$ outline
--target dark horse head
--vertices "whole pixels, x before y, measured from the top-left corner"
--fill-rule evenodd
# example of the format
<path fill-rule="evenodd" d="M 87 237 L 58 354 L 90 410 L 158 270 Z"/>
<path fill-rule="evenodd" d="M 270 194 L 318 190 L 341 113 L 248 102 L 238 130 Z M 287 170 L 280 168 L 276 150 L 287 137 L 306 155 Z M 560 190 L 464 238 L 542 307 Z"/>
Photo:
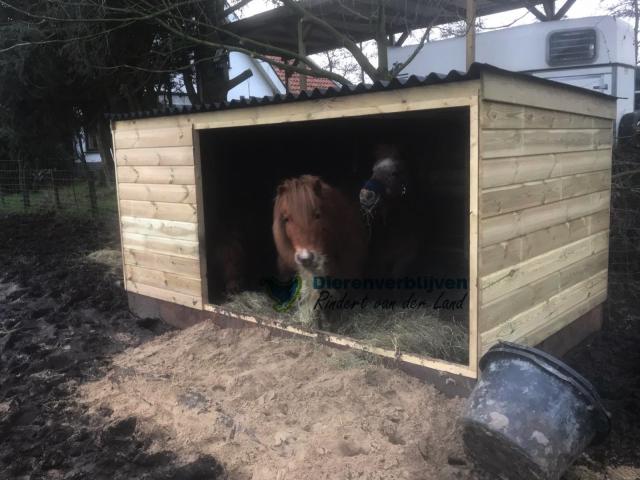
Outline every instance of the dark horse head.
<path fill-rule="evenodd" d="M 400 155 L 398 149 L 392 146 L 381 146 L 377 149 L 371 177 L 366 182 L 360 191 L 359 197 L 361 210 L 368 218 L 383 214 L 408 195 L 410 179 L 406 163 Z"/>

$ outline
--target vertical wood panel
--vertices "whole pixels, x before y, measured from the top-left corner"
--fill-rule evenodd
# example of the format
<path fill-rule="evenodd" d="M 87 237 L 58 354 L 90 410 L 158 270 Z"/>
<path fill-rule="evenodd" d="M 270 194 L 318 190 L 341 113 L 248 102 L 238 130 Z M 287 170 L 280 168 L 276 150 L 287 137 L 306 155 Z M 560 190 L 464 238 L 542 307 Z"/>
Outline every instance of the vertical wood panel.
<path fill-rule="evenodd" d="M 612 130 L 613 121 L 605 101 L 595 101 L 587 107 L 570 104 L 558 95 L 556 104 L 547 102 L 544 96 L 523 91 L 521 106 L 510 97 L 513 85 L 507 85 L 496 77 L 490 87 L 489 98 L 500 97 L 499 84 L 505 88 L 502 98 L 510 98 L 503 103 L 483 102 L 481 114 L 481 152 L 480 187 L 482 194 L 480 212 L 480 324 L 482 352 L 496 341 L 540 342 L 584 313 L 587 306 L 591 308 L 606 297 Z"/>
<path fill-rule="evenodd" d="M 470 107 L 470 129 L 469 204 L 468 236 L 469 242 L 469 312 L 468 316 L 469 328 L 469 368 L 477 374 L 478 370 L 478 357 L 480 345 L 479 322 L 478 274 L 479 224 L 479 195 L 480 161 L 479 156 L 480 142 L 479 119 L 480 112 L 478 96 Z"/>

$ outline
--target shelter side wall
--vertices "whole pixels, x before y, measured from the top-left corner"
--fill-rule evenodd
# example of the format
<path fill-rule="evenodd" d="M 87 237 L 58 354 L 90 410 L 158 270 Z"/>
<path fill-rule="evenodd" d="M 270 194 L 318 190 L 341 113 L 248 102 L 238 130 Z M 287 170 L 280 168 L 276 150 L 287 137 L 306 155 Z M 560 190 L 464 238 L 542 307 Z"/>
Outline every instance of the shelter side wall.
<path fill-rule="evenodd" d="M 153 120 L 126 121 L 116 123 L 113 130 L 118 186 L 118 195 L 125 281 L 125 288 L 129 291 L 150 297 L 198 309 L 203 308 L 199 252 L 196 189 L 196 178 L 191 123 L 182 121 L 183 117 L 177 117 L 173 126 L 165 124 L 159 127 Z"/>
<path fill-rule="evenodd" d="M 569 324 L 605 300 L 607 293 L 610 194 L 613 123 L 610 112 L 604 112 L 603 117 L 483 100 L 480 113 L 480 142 L 479 301 L 480 353 L 501 339 L 534 346 Z M 592 111 L 583 105 L 575 108 Z"/>

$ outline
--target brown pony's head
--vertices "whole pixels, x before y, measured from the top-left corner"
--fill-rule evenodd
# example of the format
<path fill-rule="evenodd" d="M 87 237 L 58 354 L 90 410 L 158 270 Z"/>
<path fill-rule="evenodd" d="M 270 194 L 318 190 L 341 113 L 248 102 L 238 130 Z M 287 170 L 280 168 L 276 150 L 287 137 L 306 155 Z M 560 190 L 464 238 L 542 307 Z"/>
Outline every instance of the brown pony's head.
<path fill-rule="evenodd" d="M 274 206 L 273 221 L 273 229 L 274 239 L 280 259 L 281 266 L 292 271 L 302 268 L 313 273 L 322 273 L 326 264 L 331 231 L 330 227 L 333 216 L 331 205 L 333 189 L 316 176 L 306 175 L 300 177 L 286 180 L 278 187 Z"/>

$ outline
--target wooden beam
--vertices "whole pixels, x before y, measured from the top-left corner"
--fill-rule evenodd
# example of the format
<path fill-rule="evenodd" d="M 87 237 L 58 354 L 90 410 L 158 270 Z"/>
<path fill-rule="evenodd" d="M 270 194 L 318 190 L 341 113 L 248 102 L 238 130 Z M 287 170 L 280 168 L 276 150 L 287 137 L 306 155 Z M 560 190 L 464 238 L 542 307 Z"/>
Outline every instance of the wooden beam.
<path fill-rule="evenodd" d="M 405 112 L 441 108 L 468 106 L 479 93 L 480 82 L 472 80 L 439 85 L 432 85 L 427 88 L 419 87 L 357 95 L 346 96 L 275 105 L 259 106 L 252 108 L 234 109 L 193 115 L 194 128 L 198 130 L 205 129 L 260 125 L 341 118 L 356 116 Z"/>
<path fill-rule="evenodd" d="M 612 120 L 570 113 L 504 103 L 484 101 L 482 105 L 481 125 L 482 129 L 612 129 Z"/>
<path fill-rule="evenodd" d="M 469 218 L 465 228 L 468 240 L 469 284 L 469 303 L 468 314 L 469 336 L 469 368 L 477 374 L 479 368 L 478 364 L 480 343 L 479 314 L 478 275 L 479 265 L 479 213 L 480 209 L 479 188 L 479 175 L 480 165 L 479 146 L 480 132 L 479 121 L 480 109 L 479 100 L 476 96 L 469 109 L 469 130 L 470 134 L 469 145 L 469 166 L 466 173 L 469 179 L 468 204 Z"/>
<path fill-rule="evenodd" d="M 167 220 L 196 223 L 197 219 L 197 211 L 196 204 L 181 203 L 152 202 L 144 200 L 120 200 L 120 210 L 122 215 L 140 218 L 149 218 L 163 220 Z"/>
<path fill-rule="evenodd" d="M 467 28 L 466 37 L 466 65 L 468 71 L 471 65 L 471 64 L 475 62 L 476 56 L 476 33 L 475 24 L 477 9 L 477 0 L 467 0 L 466 9 L 466 24 Z"/>
<path fill-rule="evenodd" d="M 576 1 L 577 0 L 566 0 L 563 6 L 555 13 L 554 18 L 555 20 L 559 20 L 563 18 L 564 16 L 573 5 Z"/>
<path fill-rule="evenodd" d="M 198 242 L 197 229 L 197 224 L 193 223 L 151 219 L 142 219 L 134 217 L 121 216 L 121 227 L 123 233 L 128 233 L 173 239 L 185 240 L 193 242 Z"/>
<path fill-rule="evenodd" d="M 610 190 L 599 192 L 563 200 L 549 204 L 500 215 L 481 220 L 480 231 L 480 245 L 484 247 L 528 234 L 532 232 L 563 223 L 604 210 L 608 210 L 610 202 Z"/>
<path fill-rule="evenodd" d="M 167 255 L 162 255 L 150 252 L 146 252 L 135 249 L 124 249 L 125 265 L 141 267 L 166 273 L 171 273 L 188 277 L 200 281 L 200 265 L 198 260 L 182 257 L 175 257 Z"/>
<path fill-rule="evenodd" d="M 130 265 L 125 265 L 125 276 L 129 282 L 148 285 L 170 291 L 190 295 L 197 298 L 200 294 L 201 288 L 201 284 L 200 280 L 172 273 L 166 272 Z"/>
<path fill-rule="evenodd" d="M 494 188 L 482 191 L 481 211 L 484 218 L 542 205 L 578 196 L 609 189 L 610 183 L 610 172 L 608 169 L 596 172 L 581 174 L 533 182 Z"/>
<path fill-rule="evenodd" d="M 177 166 L 173 167 L 165 166 L 122 166 L 117 168 L 120 183 L 162 184 L 167 185 L 194 185 L 195 181 L 194 166 Z"/>
<path fill-rule="evenodd" d="M 606 230 L 551 251 L 516 265 L 510 266 L 486 276 L 480 278 L 480 292 L 481 304 L 485 305 L 511 292 L 534 282 L 574 263 L 608 249 L 609 231 Z"/>
<path fill-rule="evenodd" d="M 500 325 L 516 315 L 542 302 L 581 281 L 592 276 L 601 271 L 607 269 L 608 251 L 604 250 L 556 271 L 548 276 L 526 284 L 520 288 L 481 307 L 482 331 L 487 331 Z"/>
<path fill-rule="evenodd" d="M 548 336 L 585 313 L 585 310 L 578 314 L 575 310 L 583 306 L 587 311 L 606 299 L 607 283 L 607 270 L 603 270 L 595 275 L 551 297 L 547 300 L 513 317 L 508 321 L 496 327 L 481 334 L 482 342 L 482 352 L 484 352 L 494 344 L 500 340 L 523 343 L 535 332 L 545 328 Z M 535 336 L 538 341 L 545 337 Z"/>
<path fill-rule="evenodd" d="M 298 46 L 298 54 L 302 56 L 306 56 L 305 37 L 305 26 L 304 21 L 301 17 L 297 24 Z M 299 74 L 299 87 L 301 92 L 307 90 L 307 76 L 305 75 Z"/>
<path fill-rule="evenodd" d="M 157 237 L 134 233 L 125 233 L 122 234 L 122 247 L 132 250 L 140 250 L 160 254 L 190 258 L 194 259 L 198 259 L 198 242 L 193 241 L 170 238 Z"/>
<path fill-rule="evenodd" d="M 171 185 L 153 184 L 131 183 L 121 183 L 119 187 L 120 200 L 143 200 L 156 202 L 156 201 L 172 203 L 196 204 L 196 189 L 194 185 Z"/>
<path fill-rule="evenodd" d="M 602 231 L 609 229 L 609 209 L 587 216 L 583 217 L 539 230 L 523 236 L 482 248 L 480 252 L 480 275 L 485 276 L 496 271 L 518 264 L 526 260 Z"/>
<path fill-rule="evenodd" d="M 193 308 L 202 310 L 202 299 L 199 297 L 185 294 L 131 281 L 127 282 L 127 290 L 142 295 Z"/>
<path fill-rule="evenodd" d="M 117 166 L 180 166 L 193 165 L 193 153 L 191 145 L 184 147 L 144 148 L 123 149 L 119 148 L 116 152 Z"/>
<path fill-rule="evenodd" d="M 607 148 L 599 150 L 540 155 L 506 158 L 484 161 L 481 173 L 483 189 L 517 184 L 591 172 L 611 169 L 611 150 Z"/>
<path fill-rule="evenodd" d="M 124 130 L 116 128 L 114 132 L 115 138 L 120 149 L 160 147 L 168 147 L 191 146 L 192 140 L 190 134 L 192 129 L 188 128 L 171 126 L 172 127 L 163 128 L 139 130 L 138 129 Z M 176 122 L 175 118 L 171 118 L 172 122 Z M 138 121 L 138 124 L 143 122 Z"/>
<path fill-rule="evenodd" d="M 505 129 L 501 130 L 483 130 L 482 159 L 525 156 L 554 153 L 589 151 L 601 149 L 609 149 L 613 141 L 611 129 L 516 129 L 510 130 Z"/>
<path fill-rule="evenodd" d="M 584 89 L 572 88 L 568 86 L 545 84 L 534 78 L 529 79 L 498 72 L 485 71 L 482 76 L 483 90 L 483 99 L 493 101 L 534 107 L 610 119 L 616 119 L 616 98 L 596 95 Z"/>

